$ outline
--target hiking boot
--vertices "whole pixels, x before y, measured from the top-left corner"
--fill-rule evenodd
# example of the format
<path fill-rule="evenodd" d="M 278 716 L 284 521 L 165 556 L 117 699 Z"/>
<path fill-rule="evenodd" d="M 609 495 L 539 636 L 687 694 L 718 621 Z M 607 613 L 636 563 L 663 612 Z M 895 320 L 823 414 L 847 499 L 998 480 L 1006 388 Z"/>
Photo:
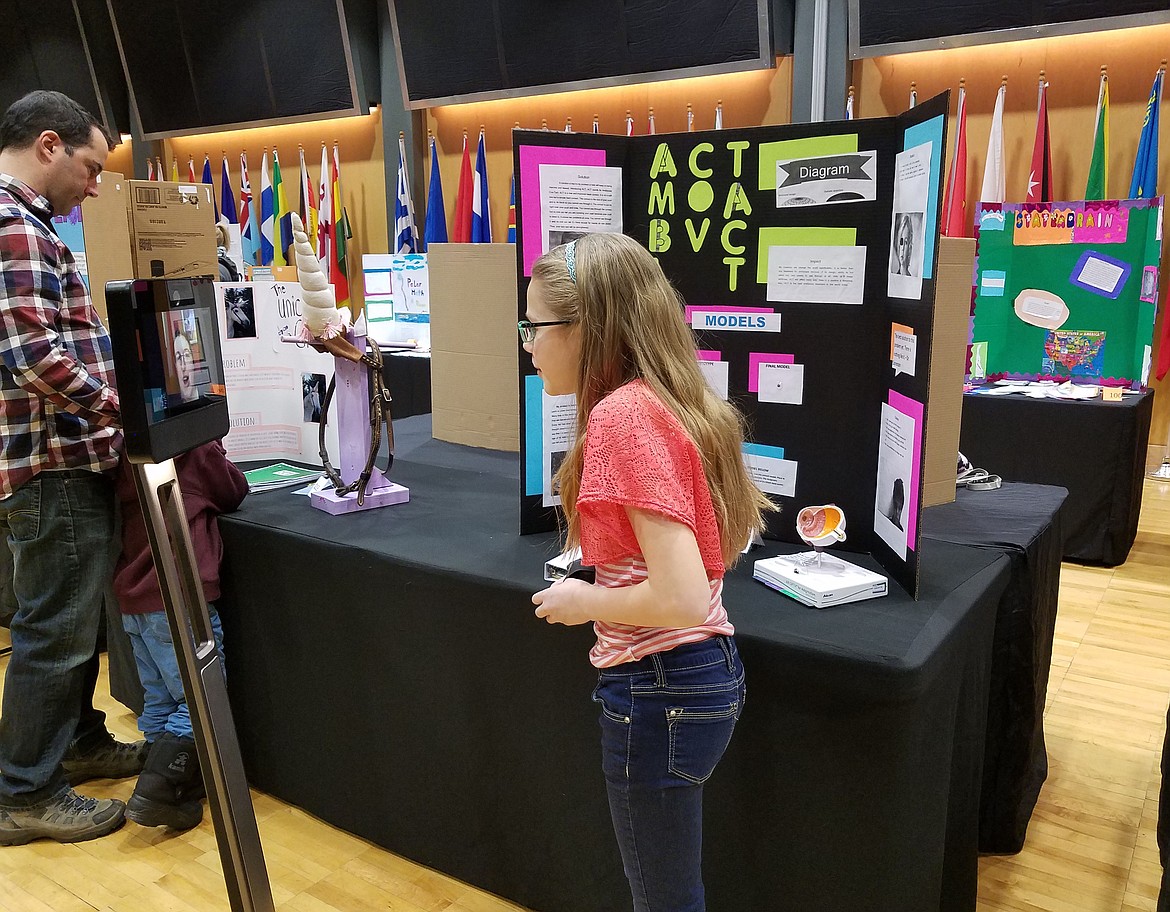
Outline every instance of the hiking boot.
<path fill-rule="evenodd" d="M 71 786 L 93 779 L 119 779 L 134 776 L 141 772 L 144 766 L 148 748 L 145 740 L 128 743 L 116 741 L 111 735 L 100 741 L 93 748 L 79 749 L 76 743 L 70 744 L 62 761 L 66 779 Z"/>
<path fill-rule="evenodd" d="M 124 822 L 125 805 L 121 800 L 88 798 L 79 795 L 71 788 L 66 788 L 44 805 L 25 809 L 0 809 L 0 846 L 22 845 L 37 839 L 48 839 L 63 843 L 77 842 L 101 837 L 119 828 Z"/>
<path fill-rule="evenodd" d="M 198 824 L 204 815 L 200 798 L 192 796 L 191 792 L 197 788 L 201 797 L 202 785 L 198 756 L 194 740 L 165 733 L 151 745 L 145 767 L 139 777 L 134 792 L 127 805 L 126 817 L 143 826 L 164 826 L 176 830 L 186 830 Z"/>

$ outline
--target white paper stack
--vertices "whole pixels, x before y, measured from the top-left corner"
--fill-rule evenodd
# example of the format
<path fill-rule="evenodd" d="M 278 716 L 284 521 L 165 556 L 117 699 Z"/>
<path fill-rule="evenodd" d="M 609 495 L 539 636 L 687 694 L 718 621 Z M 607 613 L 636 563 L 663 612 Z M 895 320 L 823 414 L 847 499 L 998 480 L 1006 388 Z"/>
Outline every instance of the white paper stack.
<path fill-rule="evenodd" d="M 887 595 L 889 582 L 886 577 L 831 555 L 823 554 L 818 565 L 810 554 L 785 555 L 757 560 L 754 565 L 753 576 L 762 583 L 808 606 L 821 608 Z"/>

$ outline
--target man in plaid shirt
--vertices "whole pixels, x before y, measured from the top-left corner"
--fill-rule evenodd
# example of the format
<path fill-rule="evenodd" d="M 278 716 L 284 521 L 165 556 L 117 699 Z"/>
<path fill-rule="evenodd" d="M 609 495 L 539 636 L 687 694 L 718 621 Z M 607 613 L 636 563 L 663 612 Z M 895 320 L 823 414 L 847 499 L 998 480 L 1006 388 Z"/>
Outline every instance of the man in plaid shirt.
<path fill-rule="evenodd" d="M 12 552 L 17 610 L 11 623 L 12 643 L 0 713 L 0 845 L 18 845 L 43 837 L 67 843 L 101 836 L 122 825 L 124 803 L 80 797 L 70 785 L 88 778 L 131 776 L 142 768 L 143 746 L 115 743 L 91 702 L 102 595 L 110 577 L 114 518 L 112 471 L 119 463 L 121 436 L 109 338 L 91 302 L 71 252 L 57 237 L 50 222 L 98 192 L 98 179 L 113 143 L 91 115 L 61 93 L 36 91 L 15 102 L 0 120 L 0 528 Z"/>

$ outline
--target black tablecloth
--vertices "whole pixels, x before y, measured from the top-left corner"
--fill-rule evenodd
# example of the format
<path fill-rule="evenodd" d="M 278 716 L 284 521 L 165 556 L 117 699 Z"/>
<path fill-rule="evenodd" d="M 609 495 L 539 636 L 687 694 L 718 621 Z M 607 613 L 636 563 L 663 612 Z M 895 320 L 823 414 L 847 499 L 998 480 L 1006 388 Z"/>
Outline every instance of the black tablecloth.
<path fill-rule="evenodd" d="M 392 415 L 396 420 L 431 413 L 431 359 L 417 354 L 395 353 L 390 350 L 383 352 L 383 379 L 392 396 Z"/>
<path fill-rule="evenodd" d="M 227 552 L 222 601 L 229 688 L 250 779 L 258 787 L 405 856 L 538 910 L 588 912 L 629 909 L 629 897 L 610 824 L 602 779 L 588 627 L 553 628 L 535 619 L 528 595 L 542 586 L 541 563 L 557 550 L 552 536 L 517 536 L 517 456 L 416 440 L 402 421 L 393 478 L 411 488 L 411 503 L 337 518 L 311 509 L 306 499 L 278 491 L 249 498 L 240 512 L 220 519 Z M 749 695 L 737 735 L 706 793 L 705 875 L 710 909 L 839 912 L 975 909 L 980 775 L 996 607 L 1008 579 L 1008 560 L 995 552 L 929 539 L 922 544 L 923 594 L 916 603 L 897 588 L 886 598 L 816 612 L 752 582 L 748 560 L 727 577 L 725 597 L 747 670 Z M 771 542 L 756 557 L 787 548 Z"/>
<path fill-rule="evenodd" d="M 1062 518 L 1065 541 L 1062 557 L 1072 561 L 1110 566 L 1123 564 L 1136 537 L 1153 403 L 1152 391 L 1136 396 L 1126 396 L 1121 402 L 1032 399 L 1016 394 L 1001 397 L 969 392 L 964 396 L 960 450 L 975 464 L 1010 481 L 1062 486 L 1069 491 Z"/>
<path fill-rule="evenodd" d="M 984 853 L 1013 853 L 1022 850 L 1030 817 L 1047 774 L 1043 721 L 1059 592 L 1062 505 L 1068 493 L 1061 487 L 1006 483 L 1000 490 L 980 492 L 960 490 L 954 503 L 930 508 L 924 512 L 923 535 L 929 538 L 977 546 L 1007 553 L 1012 563 L 1011 577 L 997 610 L 980 803 L 979 848 Z"/>

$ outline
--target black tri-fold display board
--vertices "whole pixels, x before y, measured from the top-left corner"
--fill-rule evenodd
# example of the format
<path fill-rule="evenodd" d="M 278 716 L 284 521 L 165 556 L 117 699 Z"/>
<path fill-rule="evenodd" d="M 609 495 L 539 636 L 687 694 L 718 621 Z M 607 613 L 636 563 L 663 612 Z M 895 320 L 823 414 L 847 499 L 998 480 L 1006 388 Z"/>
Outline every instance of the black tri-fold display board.
<path fill-rule="evenodd" d="M 542 252 L 588 232 L 613 231 L 629 234 L 652 251 L 685 301 L 685 317 L 696 333 L 696 356 L 710 385 L 744 412 L 749 430 L 743 456 L 753 478 L 781 509 L 768 517 L 767 537 L 798 543 L 795 520 L 803 507 L 836 503 L 847 517 L 847 539 L 840 549 L 871 553 L 902 587 L 916 597 L 929 381 L 948 99 L 945 93 L 894 117 L 639 136 L 520 131 L 513 133 L 516 192 L 518 316 L 523 318 L 532 264 Z M 519 351 L 521 437 L 520 532 L 531 533 L 557 528 L 558 499 L 550 481 L 576 433 L 574 396 L 549 397 L 522 346 Z"/>

